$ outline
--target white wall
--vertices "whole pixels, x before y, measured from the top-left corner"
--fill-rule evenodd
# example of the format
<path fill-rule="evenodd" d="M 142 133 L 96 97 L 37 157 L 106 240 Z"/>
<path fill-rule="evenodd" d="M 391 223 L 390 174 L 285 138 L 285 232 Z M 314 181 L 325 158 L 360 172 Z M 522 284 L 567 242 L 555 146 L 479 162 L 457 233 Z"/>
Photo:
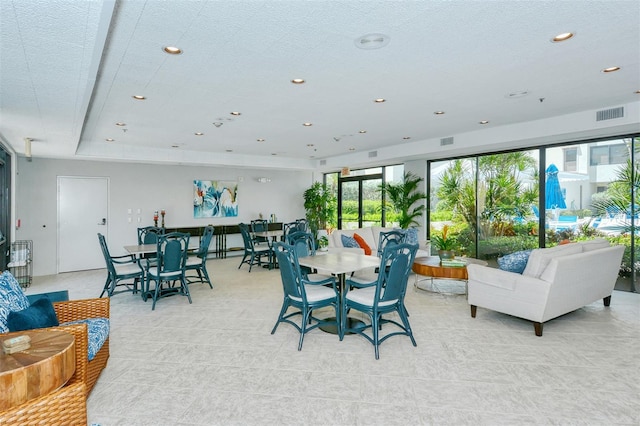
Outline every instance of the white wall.
<path fill-rule="evenodd" d="M 24 157 L 18 157 L 14 196 L 15 218 L 21 220 L 21 228 L 14 231 L 14 240 L 33 240 L 33 275 L 37 276 L 57 273 L 57 176 L 108 177 L 110 182 L 108 239 L 110 249 L 113 255 L 123 254 L 123 245 L 137 243 L 137 227 L 153 225 L 153 210 L 166 209 L 166 227 L 235 224 L 257 218 L 261 212 L 267 220 L 273 212 L 279 221 L 288 222 L 305 216 L 302 193 L 313 181 L 313 172 L 293 171 L 255 170 L 240 168 L 225 168 L 118 163 L 33 158 L 33 162 L 27 162 Z M 193 219 L 193 179 L 240 181 L 238 185 L 239 216 L 235 218 L 221 218 Z M 258 183 L 257 177 L 266 177 L 272 180 L 267 183 Z M 142 223 L 137 222 L 137 209 L 141 210 Z M 132 223 L 128 222 L 128 209 L 132 210 Z"/>

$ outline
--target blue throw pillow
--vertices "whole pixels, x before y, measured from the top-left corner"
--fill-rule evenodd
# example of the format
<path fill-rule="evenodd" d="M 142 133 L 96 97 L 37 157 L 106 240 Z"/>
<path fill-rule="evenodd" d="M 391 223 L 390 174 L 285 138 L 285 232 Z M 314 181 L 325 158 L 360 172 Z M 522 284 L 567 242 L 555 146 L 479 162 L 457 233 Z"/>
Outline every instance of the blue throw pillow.
<path fill-rule="evenodd" d="M 506 271 L 522 274 L 527 264 L 530 255 L 533 250 L 524 250 L 500 257 L 497 260 L 499 268 Z"/>
<path fill-rule="evenodd" d="M 7 324 L 9 331 L 13 332 L 41 328 L 57 326 L 59 325 L 57 317 L 51 301 L 48 297 L 42 297 L 36 301 L 28 308 L 20 311 L 10 312 L 7 319 Z"/>
<path fill-rule="evenodd" d="M 105 318 L 88 318 L 90 319 L 85 319 L 67 322 L 60 325 L 84 324 L 83 323 L 87 324 L 88 336 L 88 361 L 92 361 L 99 350 L 100 350 L 109 335 L 110 326 L 109 319 Z"/>
<path fill-rule="evenodd" d="M 405 240 L 406 243 L 414 245 L 419 243 L 418 238 L 418 229 L 416 228 L 410 228 L 405 230 L 406 237 Z"/>
<path fill-rule="evenodd" d="M 7 320 L 10 312 L 19 311 L 23 310 L 29 307 L 29 303 L 24 293 L 24 292 L 15 278 L 9 271 L 5 271 L 0 276 L 0 333 L 5 333 L 9 331 L 7 324 Z"/>
<path fill-rule="evenodd" d="M 341 239 L 343 247 L 356 248 L 360 248 L 360 246 L 357 241 L 353 237 L 346 235 L 342 234 L 344 235 L 341 235 Z"/>

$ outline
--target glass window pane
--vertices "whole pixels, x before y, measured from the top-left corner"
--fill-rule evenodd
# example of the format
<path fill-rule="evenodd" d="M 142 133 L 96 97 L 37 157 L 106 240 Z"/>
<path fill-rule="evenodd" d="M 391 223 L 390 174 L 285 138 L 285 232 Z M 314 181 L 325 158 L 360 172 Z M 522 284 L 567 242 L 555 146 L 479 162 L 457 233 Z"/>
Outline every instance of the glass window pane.
<path fill-rule="evenodd" d="M 622 164 L 626 162 L 629 158 L 629 148 L 623 144 L 613 145 L 610 148 L 610 164 Z"/>
<path fill-rule="evenodd" d="M 590 151 L 590 165 L 595 166 L 600 165 L 604 165 L 609 164 L 609 150 L 608 146 L 591 146 Z"/>

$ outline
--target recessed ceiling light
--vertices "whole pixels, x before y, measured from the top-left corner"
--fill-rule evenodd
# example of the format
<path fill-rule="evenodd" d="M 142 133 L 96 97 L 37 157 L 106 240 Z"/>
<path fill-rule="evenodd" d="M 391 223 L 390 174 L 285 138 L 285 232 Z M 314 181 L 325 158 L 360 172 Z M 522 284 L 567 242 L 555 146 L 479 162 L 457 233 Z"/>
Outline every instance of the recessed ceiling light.
<path fill-rule="evenodd" d="M 408 136 L 406 136 L 402 138 L 405 140 L 408 140 L 412 138 Z"/>
<path fill-rule="evenodd" d="M 489 123 L 489 121 L 487 120 L 483 120 L 478 123 L 484 125 Z"/>
<path fill-rule="evenodd" d="M 350 146 L 349 151 L 354 151 L 357 149 L 353 147 L 351 147 Z"/>
<path fill-rule="evenodd" d="M 272 156 L 276 156 L 278 154 L 276 153 L 271 153 Z"/>
<path fill-rule="evenodd" d="M 233 150 L 231 149 L 227 149 L 224 151 L 231 153 L 229 152 L 233 152 Z"/>
<path fill-rule="evenodd" d="M 178 148 L 181 146 L 179 145 L 171 145 L 172 148 Z"/>
<path fill-rule="evenodd" d="M 505 97 L 509 99 L 518 98 L 523 97 L 528 95 L 530 93 L 526 90 L 522 91 L 518 91 L 506 94 Z"/>
<path fill-rule="evenodd" d="M 120 127 L 125 126 L 126 126 L 126 123 L 120 122 L 116 122 L 115 125 L 117 126 L 122 126 Z"/>
<path fill-rule="evenodd" d="M 573 37 L 576 33 L 572 32 L 565 32 L 567 33 L 562 33 L 557 35 L 551 39 L 551 42 L 555 42 L 553 43 L 565 41 Z"/>
<path fill-rule="evenodd" d="M 229 113 L 232 115 L 235 116 L 240 116 L 241 114 L 240 112 L 234 111 Z"/>
<path fill-rule="evenodd" d="M 263 142 L 266 140 L 262 138 L 258 138 L 257 141 L 259 142 Z"/>
<path fill-rule="evenodd" d="M 379 99 L 375 99 L 374 102 L 377 103 L 383 103 L 387 101 L 383 98 L 377 98 Z"/>
<path fill-rule="evenodd" d="M 195 132 L 194 135 L 199 136 L 201 136 L 205 133 L 199 132 Z"/>
<path fill-rule="evenodd" d="M 163 49 L 163 51 L 169 54 L 176 55 L 182 54 L 182 50 L 180 48 L 172 46 L 165 46 Z"/>
<path fill-rule="evenodd" d="M 635 93 L 636 94 L 640 94 L 640 90 L 636 90 Z"/>
<path fill-rule="evenodd" d="M 303 122 L 303 126 L 308 127 L 312 126 L 313 124 L 309 122 L 305 122 L 304 124 Z"/>
<path fill-rule="evenodd" d="M 359 132 L 360 134 L 364 134 L 368 132 L 365 130 L 360 130 Z"/>
<path fill-rule="evenodd" d="M 139 95 L 133 95 L 132 97 L 137 100 L 145 100 L 146 98 L 145 96 Z"/>
<path fill-rule="evenodd" d="M 115 140 L 112 138 L 106 138 L 105 140 L 108 142 L 112 142 Z"/>
<path fill-rule="evenodd" d="M 296 78 L 291 80 L 291 83 L 296 84 L 304 84 L 305 82 L 305 80 L 300 78 Z"/>
<path fill-rule="evenodd" d="M 434 115 L 443 115 L 446 113 L 443 111 L 436 111 L 435 110 Z"/>
<path fill-rule="evenodd" d="M 389 36 L 379 33 L 371 33 L 360 37 L 354 40 L 354 44 L 360 49 L 371 50 L 381 48 L 389 44 L 390 40 Z"/>
<path fill-rule="evenodd" d="M 308 144 L 305 146 L 309 147 L 313 147 L 315 145 L 313 144 Z"/>
<path fill-rule="evenodd" d="M 614 72 L 620 70 L 620 67 L 616 66 L 612 66 L 614 67 L 609 67 L 602 70 L 602 72 L 607 73 Z"/>

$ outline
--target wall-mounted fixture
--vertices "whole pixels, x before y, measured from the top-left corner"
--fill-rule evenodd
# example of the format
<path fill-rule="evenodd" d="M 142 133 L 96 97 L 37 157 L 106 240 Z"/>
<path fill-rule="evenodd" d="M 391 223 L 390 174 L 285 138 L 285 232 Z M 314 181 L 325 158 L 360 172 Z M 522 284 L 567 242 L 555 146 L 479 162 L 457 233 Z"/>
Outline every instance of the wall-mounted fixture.
<path fill-rule="evenodd" d="M 25 146 L 25 156 L 27 159 L 27 161 L 32 161 L 32 154 L 31 147 L 32 139 L 27 137 L 28 138 L 24 138 Z"/>
<path fill-rule="evenodd" d="M 256 179 L 258 180 L 257 181 L 261 183 L 266 183 L 271 182 L 271 179 L 266 177 L 260 177 Z"/>

